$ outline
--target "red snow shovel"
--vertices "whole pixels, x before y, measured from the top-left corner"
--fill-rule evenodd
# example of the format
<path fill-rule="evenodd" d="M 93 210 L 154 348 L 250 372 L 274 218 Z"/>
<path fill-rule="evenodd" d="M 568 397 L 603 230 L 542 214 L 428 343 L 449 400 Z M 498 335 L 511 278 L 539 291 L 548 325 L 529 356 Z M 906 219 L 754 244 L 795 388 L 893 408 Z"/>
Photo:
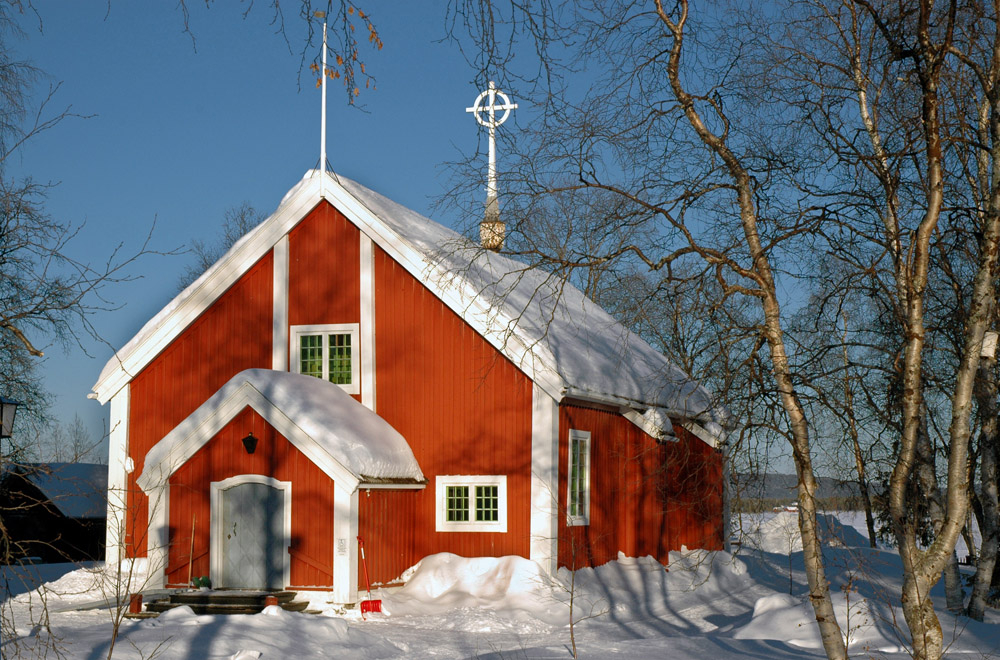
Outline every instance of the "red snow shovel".
<path fill-rule="evenodd" d="M 368 600 L 361 601 L 360 606 L 363 620 L 366 613 L 380 613 L 382 610 L 382 600 L 372 600 L 369 576 L 362 537 L 358 536 L 357 538 L 359 545 L 366 581 L 368 596 Z"/>

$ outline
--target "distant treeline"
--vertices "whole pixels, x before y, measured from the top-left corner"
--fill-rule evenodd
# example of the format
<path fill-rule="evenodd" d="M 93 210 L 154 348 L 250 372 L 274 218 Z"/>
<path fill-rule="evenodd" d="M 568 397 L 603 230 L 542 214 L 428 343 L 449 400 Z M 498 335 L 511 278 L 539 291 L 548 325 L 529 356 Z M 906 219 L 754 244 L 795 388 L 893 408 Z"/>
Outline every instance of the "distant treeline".
<path fill-rule="evenodd" d="M 732 474 L 730 496 L 731 508 L 734 513 L 753 513 L 770 511 L 777 507 L 782 507 L 798 500 L 796 475 L 790 474 L 764 473 L 766 474 Z M 828 477 L 817 477 L 818 486 L 817 497 L 821 510 L 862 510 L 863 508 L 857 484 Z"/>
<path fill-rule="evenodd" d="M 768 498 L 738 497 L 734 496 L 731 500 L 731 510 L 733 514 L 744 513 L 758 513 L 772 511 L 776 508 L 782 508 L 795 501 L 793 498 Z M 818 498 L 820 511 L 859 511 L 864 509 L 860 496 L 848 496 L 846 497 L 834 497 Z"/>
<path fill-rule="evenodd" d="M 731 479 L 731 492 L 749 498 L 775 499 L 793 501 L 797 500 L 797 476 L 793 474 L 787 474 L 765 473 L 766 474 L 732 474 Z M 816 495 L 819 499 L 854 497 L 860 495 L 856 482 L 844 481 L 828 477 L 816 477 L 818 488 Z"/>

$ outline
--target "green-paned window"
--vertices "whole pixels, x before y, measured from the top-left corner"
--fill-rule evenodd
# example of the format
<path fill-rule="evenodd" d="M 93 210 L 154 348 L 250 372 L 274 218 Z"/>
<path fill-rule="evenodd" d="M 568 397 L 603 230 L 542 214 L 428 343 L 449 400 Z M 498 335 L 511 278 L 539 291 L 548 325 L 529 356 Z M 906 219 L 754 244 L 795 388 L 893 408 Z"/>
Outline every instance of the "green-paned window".
<path fill-rule="evenodd" d="M 336 384 L 348 385 L 352 383 L 352 355 L 351 334 L 346 333 L 328 335 L 328 366 L 329 380 Z"/>
<path fill-rule="evenodd" d="M 476 520 L 483 522 L 495 522 L 499 520 L 499 488 L 495 485 L 488 485 L 484 486 L 476 486 Z"/>
<path fill-rule="evenodd" d="M 590 456 L 590 432 L 571 430 L 569 434 L 569 442 L 567 498 L 567 517 L 570 525 L 589 525 Z"/>
<path fill-rule="evenodd" d="M 301 335 L 300 339 L 299 362 L 299 372 L 304 375 L 308 375 L 323 378 L 323 335 Z"/>
<path fill-rule="evenodd" d="M 469 486 L 447 486 L 446 506 L 447 518 L 448 522 L 465 522 L 469 521 Z"/>
<path fill-rule="evenodd" d="M 304 375 L 314 376 L 338 385 L 351 394 L 360 394 L 360 369 L 359 324 L 291 325 L 292 347 L 296 355 L 290 356 L 290 368 Z"/>

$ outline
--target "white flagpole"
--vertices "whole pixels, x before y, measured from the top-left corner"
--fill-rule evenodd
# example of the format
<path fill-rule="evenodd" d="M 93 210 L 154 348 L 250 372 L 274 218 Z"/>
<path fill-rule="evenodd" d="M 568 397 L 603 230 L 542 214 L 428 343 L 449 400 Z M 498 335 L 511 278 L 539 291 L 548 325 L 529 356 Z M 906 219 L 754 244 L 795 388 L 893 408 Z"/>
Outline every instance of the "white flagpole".
<path fill-rule="evenodd" d="M 321 181 L 321 196 L 325 197 L 326 167 L 327 160 L 326 149 L 326 107 L 327 51 L 327 26 L 324 13 L 323 34 L 321 80 L 321 148 L 320 159 Z"/>

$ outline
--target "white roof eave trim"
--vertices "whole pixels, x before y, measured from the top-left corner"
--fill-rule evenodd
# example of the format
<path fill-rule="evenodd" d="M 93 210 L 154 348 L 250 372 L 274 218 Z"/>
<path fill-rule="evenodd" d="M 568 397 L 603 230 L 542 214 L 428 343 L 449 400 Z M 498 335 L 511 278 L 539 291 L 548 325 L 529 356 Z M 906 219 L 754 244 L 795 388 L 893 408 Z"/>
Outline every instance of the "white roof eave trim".
<path fill-rule="evenodd" d="M 93 389 L 96 398 L 102 405 L 109 400 L 206 310 L 261 258 L 321 200 L 318 178 L 303 181 L 285 197 L 275 212 L 237 243 L 215 264 L 156 315 L 121 349 L 108 361 Z"/>
<path fill-rule="evenodd" d="M 136 336 L 110 359 L 93 389 L 98 401 L 103 404 L 109 400 L 192 323 L 322 200 L 326 199 L 478 332 L 554 399 L 559 400 L 566 385 L 555 369 L 555 359 L 541 346 L 531 346 L 516 332 L 516 324 L 503 311 L 486 304 L 470 284 L 453 277 L 409 245 L 333 177 L 327 175 L 325 194 L 321 196 L 319 178 L 310 171 L 285 198 L 275 212 L 229 251 L 224 257 L 174 299 L 172 303 L 146 323 Z M 458 286 L 440 286 L 443 281 L 457 282 Z"/>

